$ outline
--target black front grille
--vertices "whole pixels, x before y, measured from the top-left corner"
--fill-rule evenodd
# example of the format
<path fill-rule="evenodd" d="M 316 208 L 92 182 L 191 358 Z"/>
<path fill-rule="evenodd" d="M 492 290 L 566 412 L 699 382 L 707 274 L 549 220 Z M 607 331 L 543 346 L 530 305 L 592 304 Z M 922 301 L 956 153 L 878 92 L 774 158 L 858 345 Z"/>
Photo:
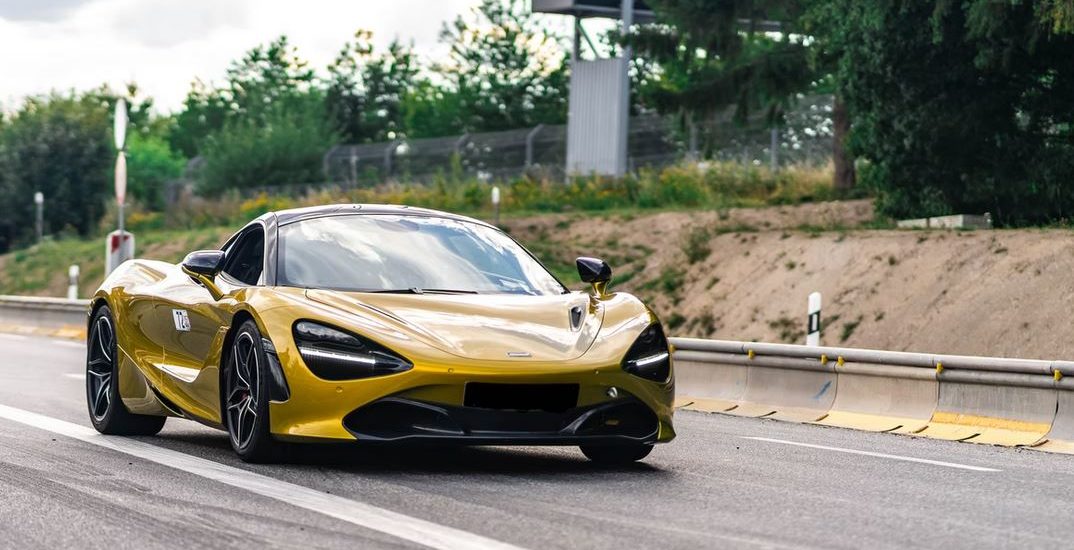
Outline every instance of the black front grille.
<path fill-rule="evenodd" d="M 475 383 L 466 383 L 464 403 L 466 407 L 515 411 L 539 411 L 561 413 L 577 406 L 579 390 L 578 384 L 513 384 Z"/>

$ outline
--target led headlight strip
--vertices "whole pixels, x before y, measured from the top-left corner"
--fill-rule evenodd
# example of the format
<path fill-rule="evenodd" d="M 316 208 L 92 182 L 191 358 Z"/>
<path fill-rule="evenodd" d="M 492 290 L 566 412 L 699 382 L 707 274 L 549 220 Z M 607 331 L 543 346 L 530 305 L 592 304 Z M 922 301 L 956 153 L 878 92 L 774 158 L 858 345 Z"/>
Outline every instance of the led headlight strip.
<path fill-rule="evenodd" d="M 307 367 L 318 377 L 329 380 L 349 380 L 394 374 L 411 369 L 413 364 L 395 352 L 371 340 L 343 330 L 310 321 L 299 321 L 294 325 L 293 333 L 300 354 Z"/>
<path fill-rule="evenodd" d="M 622 363 L 622 369 L 636 376 L 657 382 L 666 382 L 670 377 L 670 354 L 667 340 L 659 322 L 650 325 L 640 334 L 626 354 Z"/>

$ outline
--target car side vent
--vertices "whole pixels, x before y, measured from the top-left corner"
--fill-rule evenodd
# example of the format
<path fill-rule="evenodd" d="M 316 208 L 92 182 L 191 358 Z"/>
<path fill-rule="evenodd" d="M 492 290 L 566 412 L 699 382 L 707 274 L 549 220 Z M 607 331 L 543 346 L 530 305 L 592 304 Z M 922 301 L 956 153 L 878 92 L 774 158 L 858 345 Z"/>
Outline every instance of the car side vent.
<path fill-rule="evenodd" d="M 572 331 L 578 331 L 581 327 L 584 311 L 582 305 L 572 306 L 569 312 L 569 316 L 570 326 Z"/>

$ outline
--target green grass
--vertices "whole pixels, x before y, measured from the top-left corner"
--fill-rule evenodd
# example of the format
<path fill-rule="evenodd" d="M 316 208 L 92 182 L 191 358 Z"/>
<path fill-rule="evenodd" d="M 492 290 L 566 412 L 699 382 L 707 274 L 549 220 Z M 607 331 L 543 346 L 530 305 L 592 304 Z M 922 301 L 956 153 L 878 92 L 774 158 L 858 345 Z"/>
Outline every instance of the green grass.
<path fill-rule="evenodd" d="M 27 295 L 65 295 L 68 267 L 74 264 L 80 267 L 80 296 L 87 296 L 104 280 L 104 237 L 88 239 L 72 238 L 46 241 L 38 245 L 8 254 L 2 261 L 0 272 L 0 294 Z M 174 262 L 180 261 L 185 254 L 193 250 L 217 247 L 236 227 L 216 227 L 191 230 L 164 230 L 140 232 L 136 234 L 136 251 L 139 257 Z"/>

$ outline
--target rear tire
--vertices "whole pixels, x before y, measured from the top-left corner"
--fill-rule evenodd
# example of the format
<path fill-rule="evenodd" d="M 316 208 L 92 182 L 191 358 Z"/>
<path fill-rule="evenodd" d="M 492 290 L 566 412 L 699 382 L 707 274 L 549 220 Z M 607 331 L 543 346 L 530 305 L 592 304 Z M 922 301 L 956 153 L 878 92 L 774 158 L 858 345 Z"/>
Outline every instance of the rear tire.
<path fill-rule="evenodd" d="M 233 450 L 245 462 L 260 463 L 272 461 L 278 457 L 282 445 L 274 439 L 269 430 L 270 375 L 260 332 L 253 320 L 247 320 L 239 328 L 232 342 L 223 374 L 223 417 Z"/>
<path fill-rule="evenodd" d="M 160 432 L 166 421 L 166 416 L 137 415 L 129 412 L 123 403 L 118 390 L 118 370 L 119 356 L 115 325 L 109 306 L 102 306 L 95 313 L 91 322 L 87 340 L 86 383 L 88 413 L 93 425 L 100 433 L 112 435 L 154 435 Z"/>
<path fill-rule="evenodd" d="M 591 461 L 597 464 L 612 466 L 629 464 L 643 459 L 651 453 L 653 446 L 645 444 L 621 444 L 617 445 L 580 445 L 581 452 Z"/>

